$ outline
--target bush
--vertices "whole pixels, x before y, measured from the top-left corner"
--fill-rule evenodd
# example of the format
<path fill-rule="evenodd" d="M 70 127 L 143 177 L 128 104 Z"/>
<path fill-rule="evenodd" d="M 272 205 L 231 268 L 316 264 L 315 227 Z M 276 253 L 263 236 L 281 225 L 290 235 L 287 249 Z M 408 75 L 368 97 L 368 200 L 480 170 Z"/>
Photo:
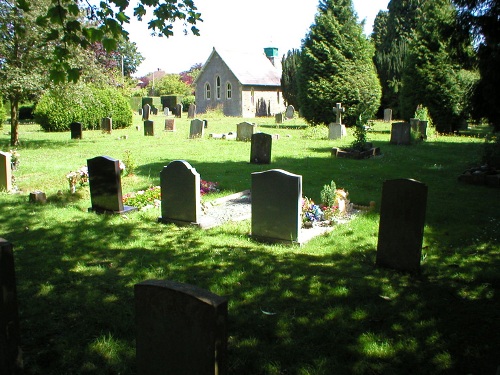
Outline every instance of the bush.
<path fill-rule="evenodd" d="M 195 103 L 195 96 L 193 95 L 190 95 L 182 97 L 182 101 L 181 102 L 183 106 L 183 111 L 187 111 L 190 105 Z"/>
<path fill-rule="evenodd" d="M 120 92 L 111 88 L 100 88 L 93 85 L 79 83 L 75 85 L 60 86 L 44 93 L 37 104 L 34 113 L 35 119 L 45 131 L 68 131 L 72 122 L 81 122 L 84 129 L 95 129 L 100 127 L 100 122 L 103 117 L 112 117 L 113 121 L 113 128 L 124 128 L 132 125 L 132 111 L 128 99 L 122 96 Z"/>
<path fill-rule="evenodd" d="M 34 104 L 28 105 L 24 104 L 26 105 L 21 105 L 19 108 L 19 120 L 33 120 L 34 118 L 33 112 L 34 110 Z"/>

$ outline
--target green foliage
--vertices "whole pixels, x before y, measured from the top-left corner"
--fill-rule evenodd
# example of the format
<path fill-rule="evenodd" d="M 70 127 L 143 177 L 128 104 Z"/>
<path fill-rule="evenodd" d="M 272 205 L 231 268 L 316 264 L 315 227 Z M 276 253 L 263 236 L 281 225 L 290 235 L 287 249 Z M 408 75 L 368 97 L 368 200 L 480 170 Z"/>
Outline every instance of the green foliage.
<path fill-rule="evenodd" d="M 124 154 L 123 163 L 124 163 L 126 168 L 125 169 L 126 176 L 129 176 L 134 175 L 137 168 L 137 165 L 133 156 L 131 150 L 125 150 Z"/>
<path fill-rule="evenodd" d="M 322 191 L 321 189 L 320 195 L 321 201 L 324 206 L 330 207 L 334 205 L 336 201 L 337 193 L 336 183 L 332 180 L 330 184 L 331 185 L 324 185 Z"/>
<path fill-rule="evenodd" d="M 33 120 L 34 118 L 33 112 L 34 108 L 34 104 L 24 104 L 19 107 L 19 120 Z"/>
<path fill-rule="evenodd" d="M 3 126 L 3 124 L 5 120 L 6 116 L 5 108 L 4 106 L 3 99 L 0 95 L 0 130 Z"/>
<path fill-rule="evenodd" d="M 166 74 L 161 78 L 155 81 L 154 85 L 154 89 L 155 95 L 161 96 L 170 95 L 179 95 L 183 96 L 188 95 L 192 95 L 193 90 L 189 85 L 182 81 L 179 74 Z M 153 82 L 151 80 L 148 84 L 148 88 L 152 89 Z"/>
<path fill-rule="evenodd" d="M 288 52 L 286 56 L 287 57 L 283 56 L 282 63 L 282 73 L 281 84 L 283 95 L 283 97 L 287 104 L 292 105 L 297 109 L 299 108 L 298 94 L 298 79 L 300 60 L 300 51 L 295 49 Z"/>
<path fill-rule="evenodd" d="M 485 138 L 485 142 L 483 146 L 482 162 L 492 167 L 500 169 L 500 136 L 496 135 L 493 135 Z"/>
<path fill-rule="evenodd" d="M 341 1 L 324 1 L 319 5 L 319 11 L 311 28 L 303 43 L 301 54 L 299 81 L 299 101 L 302 114 L 307 121 L 314 125 L 330 123 L 333 117 L 332 108 L 340 101 L 346 109 L 345 118 L 345 123 L 349 125 L 355 124 L 358 114 L 364 111 L 371 117 L 376 113 L 380 104 L 381 89 L 372 59 L 374 51 L 373 47 L 363 34 L 362 26 L 357 23 L 351 0 Z"/>
<path fill-rule="evenodd" d="M 193 95 L 190 95 L 182 97 L 182 101 L 181 102 L 183 106 L 183 109 L 188 109 L 190 104 L 194 104 L 195 102 L 195 96 Z"/>
<path fill-rule="evenodd" d="M 113 128 L 117 129 L 132 126 L 132 111 L 128 99 L 122 96 L 118 90 L 110 88 L 100 88 L 90 84 L 77 83 L 79 84 L 73 84 L 61 85 L 56 88 L 46 91 L 37 104 L 35 110 L 35 119 L 45 131 L 67 131 L 72 122 L 81 122 L 84 129 L 94 129 L 100 127 L 100 122 L 103 117 L 112 117 L 113 121 Z"/>

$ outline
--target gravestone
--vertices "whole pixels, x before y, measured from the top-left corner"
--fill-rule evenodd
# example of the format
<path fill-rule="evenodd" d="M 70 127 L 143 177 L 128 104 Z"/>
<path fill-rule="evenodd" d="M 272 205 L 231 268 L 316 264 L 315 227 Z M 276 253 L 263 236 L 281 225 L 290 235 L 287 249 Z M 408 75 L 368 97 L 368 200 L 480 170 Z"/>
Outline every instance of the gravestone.
<path fill-rule="evenodd" d="M 149 118 L 151 114 L 151 106 L 149 104 L 145 104 L 143 107 L 142 120 L 144 121 L 149 120 Z"/>
<path fill-rule="evenodd" d="M 151 120 L 148 120 L 144 121 L 144 136 L 154 136 L 154 122 Z"/>
<path fill-rule="evenodd" d="M 104 117 L 106 118 L 102 118 L 101 123 L 101 131 L 104 133 L 112 134 L 112 118 L 108 117 Z"/>
<path fill-rule="evenodd" d="M 398 145 L 411 145 L 411 132 L 410 123 L 404 122 L 396 122 L 392 123 L 391 132 L 391 136 L 390 143 Z"/>
<path fill-rule="evenodd" d="M 288 105 L 285 112 L 285 116 L 287 120 L 292 119 L 294 118 L 295 110 L 293 106 L 294 105 Z"/>
<path fill-rule="evenodd" d="M 171 118 L 173 119 L 165 119 L 165 131 L 175 131 L 175 119 Z"/>
<path fill-rule="evenodd" d="M 203 120 L 204 128 L 205 129 L 209 128 L 208 127 L 208 120 L 205 119 Z"/>
<path fill-rule="evenodd" d="M 227 299 L 195 286 L 168 280 L 147 280 L 134 285 L 136 333 L 136 352 L 137 374 L 158 375 L 170 374 L 175 375 L 226 375 L 228 370 L 227 357 L 227 336 L 228 304 Z"/>
<path fill-rule="evenodd" d="M 41 203 L 43 204 L 47 202 L 46 193 L 38 190 L 34 190 L 36 191 L 30 192 L 29 198 L 29 202 L 32 203 Z"/>
<path fill-rule="evenodd" d="M 333 112 L 334 112 L 336 116 L 336 120 L 335 123 L 340 124 L 342 124 L 342 113 L 346 112 L 344 107 L 342 107 L 341 103 L 336 103 L 336 106 L 337 107 L 333 108 Z"/>
<path fill-rule="evenodd" d="M 275 115 L 275 123 L 278 124 L 282 124 L 283 122 L 283 113 L 278 113 L 276 114 Z"/>
<path fill-rule="evenodd" d="M 22 374 L 22 352 L 20 346 L 20 331 L 16 283 L 14 257 L 13 248 L 12 244 L 0 237 L 0 374 L 7 375 Z"/>
<path fill-rule="evenodd" d="M 70 125 L 71 139 L 82 139 L 83 127 L 81 123 L 79 122 L 72 122 Z"/>
<path fill-rule="evenodd" d="M 170 111 L 168 107 L 165 107 L 164 110 L 164 115 L 166 116 L 170 116 Z"/>
<path fill-rule="evenodd" d="M 417 130 L 419 134 L 421 139 L 427 139 L 427 131 L 428 121 L 427 121 L 421 120 L 423 121 L 419 121 L 418 125 Z"/>
<path fill-rule="evenodd" d="M 161 216 L 157 221 L 165 223 L 173 223 L 183 225 L 198 224 L 201 212 L 200 176 L 197 172 L 188 162 L 181 160 L 174 160 L 164 167 L 160 173 L 161 203 Z"/>
<path fill-rule="evenodd" d="M 138 113 L 141 117 L 143 113 L 143 109 L 141 108 L 138 109 Z"/>
<path fill-rule="evenodd" d="M 191 121 L 190 126 L 190 132 L 189 137 L 190 139 L 203 137 L 204 133 L 204 126 L 203 121 L 198 119 L 195 119 Z"/>
<path fill-rule="evenodd" d="M 392 109 L 385 109 L 384 112 L 384 122 L 391 122 L 392 120 Z"/>
<path fill-rule="evenodd" d="M 420 120 L 417 118 L 410 118 L 410 126 L 412 131 L 417 131 L 418 129 L 418 125 Z"/>
<path fill-rule="evenodd" d="M 158 115 L 158 108 L 153 106 L 151 109 L 151 114 L 154 115 Z"/>
<path fill-rule="evenodd" d="M 252 194 L 251 211 L 251 236 L 256 239 L 268 242 L 300 243 L 301 213 L 302 185 L 302 176 L 293 174 L 280 169 L 276 169 L 267 171 L 251 173 L 251 190 Z"/>
<path fill-rule="evenodd" d="M 386 180 L 383 185 L 376 262 L 380 266 L 408 272 L 418 272 L 420 268 L 421 252 L 423 239 L 428 189 L 426 185 L 418 181 L 407 179 Z"/>
<path fill-rule="evenodd" d="M 180 102 L 179 105 L 178 103 L 176 107 L 175 116 L 178 118 L 182 118 L 183 106 Z"/>
<path fill-rule="evenodd" d="M 110 213 L 119 214 L 137 210 L 133 207 L 124 205 L 122 200 L 121 173 L 118 160 L 105 156 L 101 156 L 86 160 L 87 164 L 89 177 L 89 184 L 92 206 L 88 211 L 99 213 Z"/>
<path fill-rule="evenodd" d="M 194 104 L 190 104 L 188 108 L 188 118 L 194 119 L 196 114 L 196 105 Z"/>
<path fill-rule="evenodd" d="M 347 134 L 346 128 L 344 124 L 334 123 L 330 123 L 329 126 L 329 139 L 339 139 L 344 137 L 348 135 Z"/>
<path fill-rule="evenodd" d="M 255 124 L 247 122 L 244 122 L 237 124 L 237 130 L 236 135 L 237 133 L 236 139 L 240 141 L 250 141 L 252 137 L 253 134 L 255 134 L 257 126 Z"/>
<path fill-rule="evenodd" d="M 12 175 L 11 154 L 8 152 L 0 152 L 0 191 L 7 191 L 7 192 L 12 190 Z"/>
<path fill-rule="evenodd" d="M 255 164 L 270 164 L 271 162 L 272 137 L 270 134 L 262 133 L 254 133 L 251 138 L 251 146 L 250 163 Z"/>

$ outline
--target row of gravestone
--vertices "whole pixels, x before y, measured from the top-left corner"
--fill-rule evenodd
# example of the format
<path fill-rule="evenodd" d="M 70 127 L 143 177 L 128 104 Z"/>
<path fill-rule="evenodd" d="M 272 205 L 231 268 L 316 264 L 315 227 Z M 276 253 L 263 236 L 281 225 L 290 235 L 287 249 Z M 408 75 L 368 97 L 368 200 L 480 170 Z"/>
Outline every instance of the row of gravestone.
<path fill-rule="evenodd" d="M 227 340 L 228 304 L 227 299 L 195 286 L 166 280 L 147 280 L 134 285 L 136 334 L 136 361 L 138 374 L 161 375 L 168 369 L 168 374 L 196 375 L 211 374 L 228 374 Z M 405 179 L 386 181 L 383 188 L 376 263 L 381 266 L 412 272 L 419 271 L 427 197 L 427 187 L 420 182 Z M 261 230 L 264 237 L 271 235 L 278 229 L 273 226 L 299 228 L 295 219 L 296 209 L 300 209 L 300 201 L 295 193 L 301 191 L 301 176 L 278 170 L 252 174 L 252 228 L 254 228 L 254 216 L 260 218 L 272 218 L 265 223 L 256 223 L 256 231 Z M 12 244 L 0 238 L 0 374 L 13 375 L 22 370 L 20 340 L 20 331 L 13 251 Z M 172 177 L 179 178 L 176 172 L 181 172 L 180 179 L 184 181 L 199 194 L 199 177 L 185 161 L 174 161 L 170 171 L 161 171 L 169 176 L 162 186 L 162 192 L 172 198 L 173 183 L 167 181 Z M 183 210 L 192 203 L 185 201 L 176 207 Z M 167 210 L 161 212 L 168 215 L 177 208 L 172 207 Z M 270 204 L 270 199 L 279 200 L 277 204 Z M 191 220 L 187 215 L 182 220 Z M 197 210 L 194 206 L 188 210 Z"/>
<path fill-rule="evenodd" d="M 146 104 L 141 108 L 139 109 L 139 113 L 142 117 L 143 121 L 149 120 L 151 114 L 156 115 L 158 114 L 158 110 L 156 107 L 152 107 L 150 104 Z M 183 104 L 179 102 L 173 112 L 176 117 L 181 118 L 183 110 Z M 194 118 L 196 114 L 196 104 L 190 104 L 188 108 L 188 118 Z M 164 116 L 170 116 L 170 110 L 167 106 L 164 109 Z"/>

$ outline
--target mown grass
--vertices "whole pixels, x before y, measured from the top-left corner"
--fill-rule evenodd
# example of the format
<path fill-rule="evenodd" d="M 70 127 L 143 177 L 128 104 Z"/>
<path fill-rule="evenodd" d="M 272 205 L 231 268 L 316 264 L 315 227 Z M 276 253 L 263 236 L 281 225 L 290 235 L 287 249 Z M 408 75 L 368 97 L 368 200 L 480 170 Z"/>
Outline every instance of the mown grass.
<path fill-rule="evenodd" d="M 196 285 L 229 298 L 229 373 L 234 374 L 494 374 L 500 363 L 499 275 L 500 255 L 499 189 L 459 184 L 456 179 L 463 170 L 479 161 L 485 128 L 475 128 L 459 136 L 432 136 L 428 141 L 410 146 L 389 145 L 389 125 L 377 121 L 368 138 L 382 149 L 382 157 L 362 161 L 331 158 L 331 147 L 349 145 L 353 135 L 339 141 L 327 140 L 327 129 L 308 128 L 299 118 L 277 128 L 272 119 L 253 119 L 262 131 L 280 136 L 272 145 L 272 165 L 250 165 L 250 143 L 210 139 L 188 140 L 189 120 L 176 119 L 177 132 L 162 132 L 162 116 L 155 117 L 155 137 L 144 137 L 137 115 L 133 127 L 106 135 L 94 130 L 85 132 L 82 140 L 71 140 L 68 133 L 42 133 L 36 125 L 21 125 L 21 168 L 14 173 L 21 194 L 0 193 L 1 236 L 14 244 L 25 369 L 27 374 L 135 374 L 133 285 L 147 279 L 167 279 Z M 86 159 L 104 154 L 122 160 L 128 149 L 138 167 L 134 176 L 121 178 L 124 194 L 159 184 L 159 171 L 172 160 L 184 159 L 197 169 L 202 179 L 219 182 L 222 192 L 207 199 L 250 188 L 251 173 L 277 167 L 303 176 L 303 194 L 319 201 L 321 188 L 332 180 L 349 191 L 351 201 L 361 204 L 376 201 L 376 210 L 337 227 L 332 233 L 312 240 L 303 247 L 259 244 L 248 237 L 251 222 L 231 223 L 208 230 L 157 224 L 159 208 L 118 216 L 98 215 L 86 212 L 91 203 L 87 186 L 79 190 L 71 196 L 65 174 L 86 164 Z M 395 178 L 414 178 L 427 184 L 429 189 L 421 275 L 411 275 L 375 267 L 380 201 L 383 181 Z M 208 118 L 208 132 L 220 133 L 234 131 L 241 118 Z M 35 189 L 47 193 L 48 204 L 29 204 L 28 194 Z M 0 136 L 2 150 L 9 150 L 6 126 Z"/>

